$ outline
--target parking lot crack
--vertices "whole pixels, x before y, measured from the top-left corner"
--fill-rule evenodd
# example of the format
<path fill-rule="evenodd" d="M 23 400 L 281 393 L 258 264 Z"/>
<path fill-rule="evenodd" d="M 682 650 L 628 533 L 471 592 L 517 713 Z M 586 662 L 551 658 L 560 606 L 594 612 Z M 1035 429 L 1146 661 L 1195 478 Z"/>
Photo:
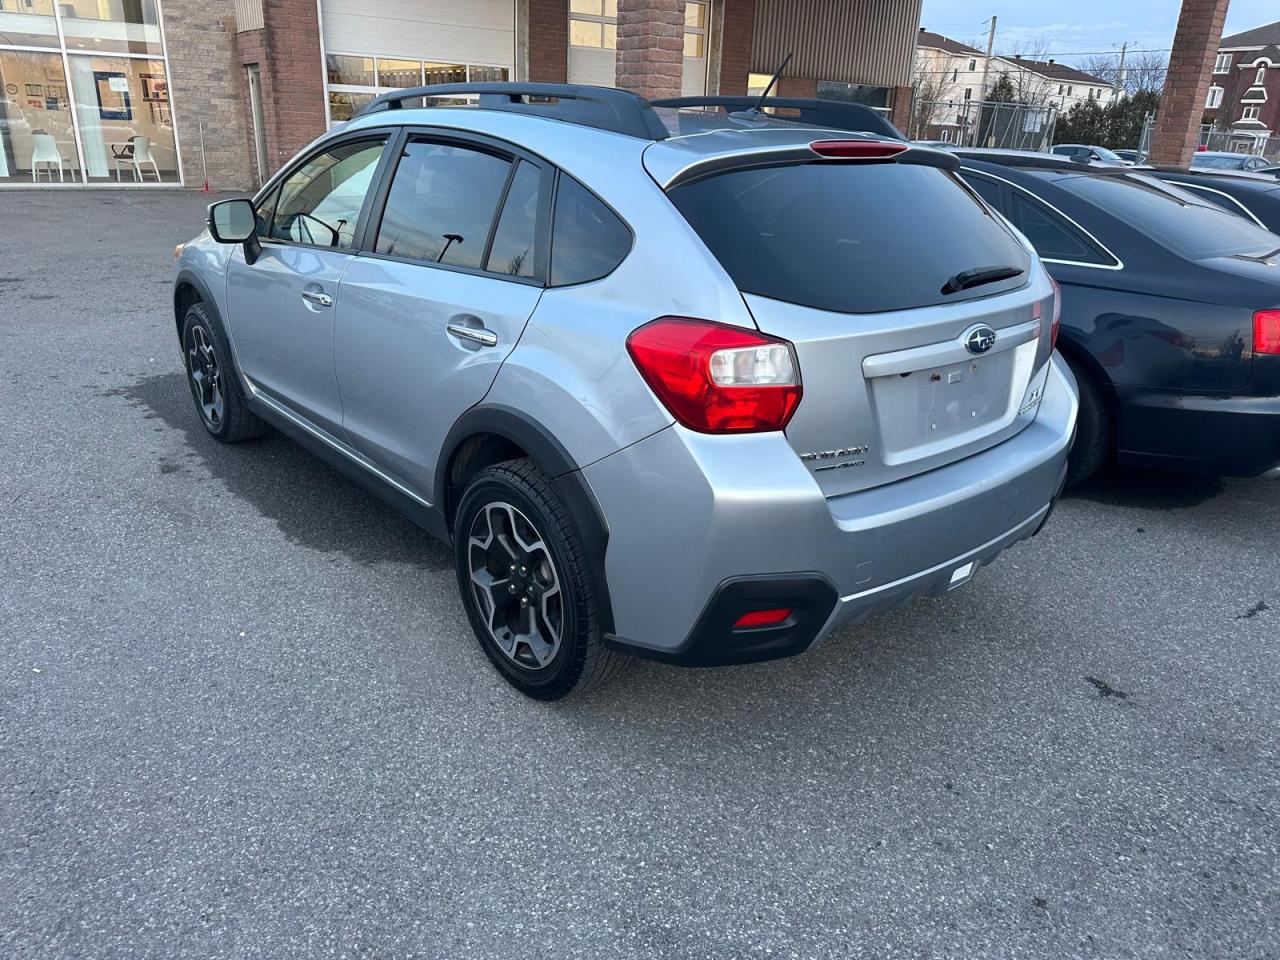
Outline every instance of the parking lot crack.
<path fill-rule="evenodd" d="M 1129 695 L 1126 692 L 1116 689 L 1106 682 L 1091 676 L 1085 676 L 1083 678 L 1098 690 L 1100 697 L 1107 698 L 1127 699 Z"/>
<path fill-rule="evenodd" d="M 1234 617 L 1235 620 L 1246 620 L 1254 618 L 1259 614 L 1270 609 L 1269 605 L 1264 601 L 1258 601 L 1247 611 Z"/>

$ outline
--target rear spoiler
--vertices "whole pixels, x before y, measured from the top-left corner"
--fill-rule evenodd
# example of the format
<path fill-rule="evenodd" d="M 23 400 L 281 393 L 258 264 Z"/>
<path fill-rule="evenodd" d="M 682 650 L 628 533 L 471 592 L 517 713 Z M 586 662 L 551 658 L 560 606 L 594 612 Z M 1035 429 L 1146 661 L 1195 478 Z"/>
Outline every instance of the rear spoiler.
<path fill-rule="evenodd" d="M 900 140 L 888 140 L 866 136 L 839 138 L 821 131 L 814 131 L 812 142 L 795 142 L 765 146 L 745 145 L 740 148 L 682 158 L 673 153 L 660 158 L 646 152 L 646 166 L 665 190 L 725 171 L 758 167 L 816 162 L 829 163 L 892 163 L 931 166 L 957 174 L 961 168 L 960 159 L 950 152 L 917 146 Z M 891 155 L 871 158 L 839 158 L 831 155 L 825 156 L 814 148 L 815 143 L 856 142 L 871 145 L 878 144 L 900 148 Z"/>
<path fill-rule="evenodd" d="M 763 102 L 764 110 L 784 112 L 764 112 L 761 119 L 799 123 L 803 125 L 870 134 L 905 141 L 905 136 L 881 114 L 867 106 L 846 101 L 812 98 L 770 97 Z M 760 104 L 760 97 L 738 96 L 692 96 L 651 101 L 650 106 L 674 108 L 719 107 L 729 114 L 737 113 L 746 114 L 753 112 Z"/>

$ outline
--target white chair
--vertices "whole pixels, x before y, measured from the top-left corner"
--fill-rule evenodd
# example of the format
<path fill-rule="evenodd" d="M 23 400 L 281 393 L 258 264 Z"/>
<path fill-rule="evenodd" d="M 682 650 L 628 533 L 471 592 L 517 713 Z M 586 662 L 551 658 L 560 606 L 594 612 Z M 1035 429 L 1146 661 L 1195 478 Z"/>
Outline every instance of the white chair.
<path fill-rule="evenodd" d="M 150 150 L 151 141 L 148 137 L 138 135 L 131 137 L 125 150 L 114 157 L 118 182 L 120 178 L 121 166 L 127 164 L 132 166 L 135 180 L 141 182 L 144 178 L 143 164 L 150 164 L 153 173 L 157 182 L 161 181 L 158 166 Z"/>
<path fill-rule="evenodd" d="M 57 168 L 60 182 L 64 182 L 64 166 L 68 161 L 61 155 L 54 137 L 47 133 L 32 133 L 33 149 L 31 164 L 33 181 L 38 181 L 38 174 L 43 170 L 47 174 L 49 182 L 52 183 L 52 170 L 48 168 L 51 165 Z"/>

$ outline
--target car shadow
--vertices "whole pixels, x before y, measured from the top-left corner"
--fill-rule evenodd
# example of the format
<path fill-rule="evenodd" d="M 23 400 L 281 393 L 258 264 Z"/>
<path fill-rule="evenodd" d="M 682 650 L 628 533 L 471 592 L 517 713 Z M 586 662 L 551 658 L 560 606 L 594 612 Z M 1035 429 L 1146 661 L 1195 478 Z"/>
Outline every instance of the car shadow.
<path fill-rule="evenodd" d="M 248 503 L 274 523 L 290 542 L 325 553 L 339 553 L 362 565 L 407 564 L 432 572 L 452 567 L 449 549 L 369 492 L 286 437 L 273 431 L 262 438 L 233 445 L 220 444 L 206 433 L 197 416 L 183 373 L 175 372 L 143 378 L 133 385 L 105 391 L 108 396 L 121 397 L 148 418 L 157 418 L 184 437 L 187 459 L 197 459 L 207 472 L 221 482 L 230 495 Z M 188 466 L 169 454 L 159 464 L 160 474 L 185 472 Z"/>
<path fill-rule="evenodd" d="M 1111 465 L 1104 468 L 1080 485 L 1068 490 L 1064 496 L 1071 499 L 1081 499 L 1111 506 L 1153 510 L 1168 510 L 1193 508 L 1210 501 L 1225 491 L 1224 481 L 1218 477 L 1142 468 Z"/>

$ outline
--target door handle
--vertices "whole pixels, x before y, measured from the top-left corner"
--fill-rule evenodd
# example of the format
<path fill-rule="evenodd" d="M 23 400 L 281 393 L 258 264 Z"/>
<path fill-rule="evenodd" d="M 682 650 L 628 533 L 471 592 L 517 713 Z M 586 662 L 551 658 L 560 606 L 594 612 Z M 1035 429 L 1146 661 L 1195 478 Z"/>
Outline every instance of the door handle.
<path fill-rule="evenodd" d="M 333 302 L 332 298 L 328 295 L 320 291 L 308 290 L 304 290 L 301 295 L 307 301 L 322 307 L 330 307 Z"/>
<path fill-rule="evenodd" d="M 484 328 L 476 328 L 460 324 L 450 323 L 446 328 L 448 333 L 458 338 L 479 344 L 483 346 L 492 347 L 497 345 L 498 339 L 496 334 Z"/>

